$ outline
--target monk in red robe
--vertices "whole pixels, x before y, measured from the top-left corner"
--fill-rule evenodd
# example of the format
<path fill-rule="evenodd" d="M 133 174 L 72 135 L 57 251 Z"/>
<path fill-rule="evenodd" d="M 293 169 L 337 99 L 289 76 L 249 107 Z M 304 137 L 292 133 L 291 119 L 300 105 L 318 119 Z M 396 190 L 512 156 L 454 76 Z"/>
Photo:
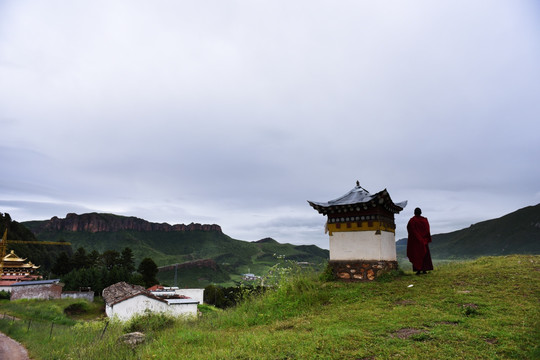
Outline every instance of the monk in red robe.
<path fill-rule="evenodd" d="M 428 270 L 433 270 L 433 266 L 428 244 L 432 241 L 430 231 L 430 227 L 427 218 L 421 216 L 421 208 L 416 208 L 414 212 L 415 216 L 410 219 L 407 225 L 408 234 L 407 249 L 407 257 L 413 266 L 413 270 L 418 275 L 422 273 L 426 274 Z"/>

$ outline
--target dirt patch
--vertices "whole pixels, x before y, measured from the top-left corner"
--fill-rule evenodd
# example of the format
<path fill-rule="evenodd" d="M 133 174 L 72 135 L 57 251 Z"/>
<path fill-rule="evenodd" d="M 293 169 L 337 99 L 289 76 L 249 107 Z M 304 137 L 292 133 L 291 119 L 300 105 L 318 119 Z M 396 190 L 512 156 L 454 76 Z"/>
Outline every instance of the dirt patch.
<path fill-rule="evenodd" d="M 64 314 L 71 317 L 79 316 L 83 315 L 88 314 L 90 310 L 90 306 L 88 302 L 89 301 L 83 300 L 69 305 L 64 308 Z"/>
<path fill-rule="evenodd" d="M 421 334 L 427 332 L 424 330 L 417 329 L 411 328 L 406 328 L 398 330 L 391 335 L 393 337 L 403 339 L 407 339 L 414 335 Z"/>
<path fill-rule="evenodd" d="M 402 306 L 408 305 L 412 305 L 416 304 L 416 302 L 412 300 L 399 300 L 401 301 L 397 301 L 393 304 L 398 305 L 404 305 Z"/>
<path fill-rule="evenodd" d="M 134 349 L 139 345 L 144 343 L 146 340 L 146 336 L 144 333 L 138 332 L 134 332 L 126 334 L 125 334 L 119 337 L 118 341 L 127 345 Z"/>
<path fill-rule="evenodd" d="M 282 324 L 284 325 L 280 325 L 276 327 L 276 330 L 290 330 L 294 329 L 294 325 L 290 324 Z"/>
<path fill-rule="evenodd" d="M 457 326 L 458 324 L 458 322 L 444 321 L 440 322 L 437 322 L 436 325 L 446 325 Z"/>
<path fill-rule="evenodd" d="M 21 360 L 30 360 L 29 356 L 27 351 L 21 344 L 2 333 L 0 333 L 0 359 Z"/>

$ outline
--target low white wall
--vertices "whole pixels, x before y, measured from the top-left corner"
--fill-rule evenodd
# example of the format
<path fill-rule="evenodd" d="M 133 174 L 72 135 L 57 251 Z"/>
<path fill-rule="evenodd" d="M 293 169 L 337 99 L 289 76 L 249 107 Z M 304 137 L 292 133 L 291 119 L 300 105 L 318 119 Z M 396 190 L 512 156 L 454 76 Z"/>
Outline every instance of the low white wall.
<path fill-rule="evenodd" d="M 181 303 L 183 304 L 173 303 L 168 305 L 168 312 L 174 316 L 192 317 L 196 317 L 197 315 L 198 307 L 198 303 L 193 302 L 191 303 Z"/>
<path fill-rule="evenodd" d="M 194 288 L 190 289 L 175 289 L 175 294 L 180 295 L 182 295 L 190 298 L 191 299 L 196 300 L 200 303 L 198 304 L 203 304 L 204 300 L 204 289 L 199 289 Z"/>
<path fill-rule="evenodd" d="M 12 292 L 11 291 L 11 286 L 0 286 L 0 291 Z"/>
<path fill-rule="evenodd" d="M 65 291 L 67 292 L 62 292 L 61 297 L 62 299 L 67 298 L 80 299 L 84 299 L 90 302 L 94 302 L 94 293 L 93 291 L 85 292 L 78 292 L 72 291 L 74 292 Z"/>
<path fill-rule="evenodd" d="M 332 236 L 329 236 L 329 242 L 330 260 L 378 260 L 397 261 L 396 255 L 395 236 L 392 232 L 381 231 L 381 235 L 375 235 L 375 231 L 356 231 L 352 232 L 334 232 Z"/>

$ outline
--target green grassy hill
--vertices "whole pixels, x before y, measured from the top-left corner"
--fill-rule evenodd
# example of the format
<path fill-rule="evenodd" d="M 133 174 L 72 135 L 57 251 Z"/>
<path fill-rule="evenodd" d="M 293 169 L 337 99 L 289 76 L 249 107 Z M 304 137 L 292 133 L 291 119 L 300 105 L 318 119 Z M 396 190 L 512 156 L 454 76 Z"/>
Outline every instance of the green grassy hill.
<path fill-rule="evenodd" d="M 475 258 L 481 256 L 516 254 L 540 254 L 540 204 L 523 208 L 499 218 L 481 222 L 472 225 L 468 228 L 449 233 L 433 235 L 430 249 L 433 259 L 454 259 Z M 397 250 L 399 258 L 406 258 L 406 239 L 402 239 L 397 242 Z"/>
<path fill-rule="evenodd" d="M 51 327 L 50 322 L 38 326 L 36 321 L 29 324 L 28 319 L 39 313 L 32 302 L 21 303 L 21 311 L 12 314 L 23 320 L 0 319 L 0 330 L 24 344 L 34 360 L 83 358 L 88 360 L 99 359 L 224 359 L 362 359 L 366 360 L 413 359 L 540 359 L 540 332 L 540 256 L 515 256 L 486 257 L 439 267 L 427 275 L 417 276 L 410 272 L 363 283 L 323 282 L 307 275 L 288 277 L 266 293 L 225 311 L 206 311 L 198 321 L 173 323 L 160 318 L 144 318 L 125 325 L 111 322 L 106 329 L 104 321 Z M 147 341 L 134 349 L 118 341 L 119 337 L 135 328 L 147 334 Z M 12 313 L 2 300 L 0 304 L 0 313 Z"/>
<path fill-rule="evenodd" d="M 298 246 L 290 244 L 281 244 L 270 238 L 252 242 L 236 240 L 219 231 L 194 230 L 190 231 L 167 231 L 161 230 L 145 231 L 127 230 L 90 232 L 86 231 L 53 230 L 45 228 L 46 221 L 33 221 L 23 223 L 35 232 L 37 238 L 41 240 L 54 241 L 64 240 L 72 243 L 73 251 L 82 246 L 87 252 L 96 250 L 101 253 L 107 250 L 115 250 L 120 252 L 126 247 L 132 248 L 137 265 L 143 258 L 150 257 L 160 267 L 168 265 L 189 263 L 198 260 L 213 260 L 212 266 L 208 267 L 203 264 L 199 266 L 185 266 L 177 271 L 177 285 L 184 287 L 204 287 L 210 284 L 233 285 L 235 281 L 240 281 L 243 274 L 248 272 L 257 275 L 263 275 L 278 262 L 277 255 L 284 256 L 288 260 L 307 262 L 322 268 L 329 256 L 329 251 L 313 246 Z M 158 278 L 163 284 L 174 285 L 175 270 L 159 272 Z M 110 214 L 98 214 L 100 221 L 116 222 L 128 218 Z M 145 220 L 137 219 L 140 223 Z"/>

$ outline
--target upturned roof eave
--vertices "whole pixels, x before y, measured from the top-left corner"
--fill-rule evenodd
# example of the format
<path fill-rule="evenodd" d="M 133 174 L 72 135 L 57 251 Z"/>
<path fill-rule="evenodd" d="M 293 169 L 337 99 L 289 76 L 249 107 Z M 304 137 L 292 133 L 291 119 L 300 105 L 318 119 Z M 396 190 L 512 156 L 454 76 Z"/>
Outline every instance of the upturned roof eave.
<path fill-rule="evenodd" d="M 352 193 L 354 189 L 338 199 L 327 202 L 321 202 L 307 201 L 311 206 L 321 214 L 325 215 L 334 210 L 346 209 L 355 211 L 354 207 L 362 206 L 364 208 L 368 205 L 373 207 L 384 204 L 387 209 L 392 212 L 397 214 L 404 209 L 404 206 L 402 207 L 396 204 L 392 201 L 388 192 L 386 189 L 372 195 L 366 192 L 365 201 L 350 201 L 352 202 L 343 201 L 344 198 Z M 400 203 L 406 205 L 406 201 Z M 379 203 L 382 198 L 383 203 Z M 338 201 L 342 201 L 342 203 L 337 203 Z"/>

